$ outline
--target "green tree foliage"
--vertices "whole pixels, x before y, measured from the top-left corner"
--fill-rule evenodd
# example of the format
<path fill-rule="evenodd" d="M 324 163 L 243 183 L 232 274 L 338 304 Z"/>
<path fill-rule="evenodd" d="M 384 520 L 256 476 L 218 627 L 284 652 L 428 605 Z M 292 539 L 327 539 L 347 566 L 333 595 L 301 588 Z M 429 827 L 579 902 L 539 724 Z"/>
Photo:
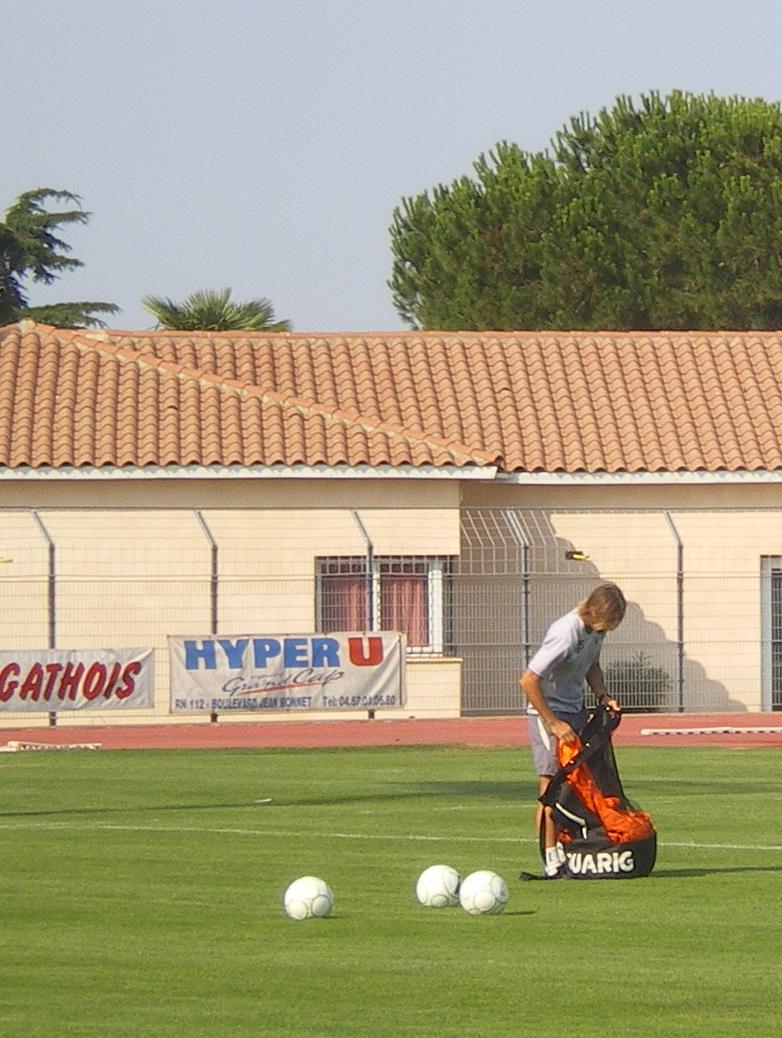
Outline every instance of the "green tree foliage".
<path fill-rule="evenodd" d="M 782 327 L 782 108 L 762 100 L 676 92 L 662 98 L 657 92 L 641 96 L 637 103 L 624 96 L 594 117 L 582 113 L 555 135 L 550 152 L 529 154 L 504 141 L 474 164 L 474 175 L 403 200 L 394 213 L 390 231 L 394 265 L 389 283 L 397 311 L 411 327 L 446 330 L 579 329 L 765 329 Z"/>
<path fill-rule="evenodd" d="M 44 323 L 65 327 L 95 326 L 104 324 L 95 314 L 113 314 L 119 309 L 116 305 L 102 302 L 77 302 L 52 304 L 40 307 L 29 307 L 25 285 L 28 280 L 50 284 L 64 272 L 83 266 L 81 261 L 69 255 L 70 246 L 55 235 L 61 226 L 77 223 L 86 224 L 91 216 L 81 208 L 79 197 L 69 192 L 47 188 L 39 188 L 21 194 L 6 212 L 0 227 L 0 325 L 11 323 L 25 317 Z M 77 206 L 63 211 L 51 211 L 47 206 L 51 202 Z"/>
<path fill-rule="evenodd" d="M 230 301 L 231 289 L 196 291 L 179 304 L 170 299 L 153 296 L 147 296 L 142 299 L 142 304 L 156 319 L 160 328 L 175 330 L 228 331 L 259 331 L 278 332 L 291 330 L 291 323 L 287 320 L 276 321 L 272 305 L 267 299 L 257 299 L 242 303 Z"/>

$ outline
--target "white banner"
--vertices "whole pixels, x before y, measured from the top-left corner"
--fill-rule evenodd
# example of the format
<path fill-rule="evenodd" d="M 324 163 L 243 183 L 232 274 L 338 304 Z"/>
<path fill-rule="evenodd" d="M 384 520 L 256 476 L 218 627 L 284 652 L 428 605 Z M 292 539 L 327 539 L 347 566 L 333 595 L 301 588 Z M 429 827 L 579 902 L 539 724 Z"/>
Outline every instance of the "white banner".
<path fill-rule="evenodd" d="M 151 648 L 113 649 L 0 651 L 0 712 L 54 712 L 78 710 L 109 710 L 145 708 L 154 706 L 154 683 L 153 652 Z"/>
<path fill-rule="evenodd" d="M 303 712 L 354 709 L 378 709 L 404 706 L 404 635 L 392 632 L 366 633 L 351 632 L 327 634 L 205 636 L 201 637 L 169 636 L 171 713 L 281 710 Z"/>

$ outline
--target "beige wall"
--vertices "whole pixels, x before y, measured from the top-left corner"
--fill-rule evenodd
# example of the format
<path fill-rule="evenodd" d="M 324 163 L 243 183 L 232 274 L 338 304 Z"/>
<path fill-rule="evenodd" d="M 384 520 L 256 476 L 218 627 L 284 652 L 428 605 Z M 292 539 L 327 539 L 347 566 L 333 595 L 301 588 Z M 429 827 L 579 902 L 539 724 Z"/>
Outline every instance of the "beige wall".
<path fill-rule="evenodd" d="M 451 479 L 341 478 L 235 478 L 213 479 L 192 478 L 100 479 L 47 479 L 40 477 L 21 481 L 0 480 L 0 508 L 39 508 L 192 508 L 310 508 L 316 500 L 321 508 L 396 508 L 457 507 L 460 496 L 460 482 Z"/>
<path fill-rule="evenodd" d="M 659 643 L 661 656 L 671 659 L 677 640 L 677 536 L 682 545 L 685 706 L 696 710 L 701 699 L 710 707 L 733 711 L 769 709 L 770 704 L 763 688 L 763 663 L 769 647 L 764 641 L 761 609 L 763 556 L 782 556 L 782 487 L 773 485 L 598 487 L 494 487 L 465 485 L 463 499 L 465 506 L 497 506 L 541 510 L 562 542 L 562 557 L 567 546 L 587 552 L 588 563 L 567 563 L 569 573 L 583 572 L 596 580 L 615 580 L 622 586 L 631 604 L 626 623 L 616 637 L 636 636 L 647 643 Z"/>
<path fill-rule="evenodd" d="M 782 509 L 782 484 L 675 483 L 661 484 L 644 483 L 631 486 L 598 483 L 559 485 L 506 485 L 475 481 L 462 483 L 462 503 L 468 506 L 488 505 L 539 508 L 582 509 L 638 509 L 642 508 L 687 510 L 702 509 L 744 509 L 749 506 L 753 509 Z"/>
<path fill-rule="evenodd" d="M 685 635 L 688 658 L 701 666 L 707 678 L 724 685 L 732 701 L 751 710 L 767 708 L 770 704 L 762 698 L 762 663 L 769 646 L 763 644 L 761 609 L 761 557 L 782 555 L 782 511 L 746 511 L 712 513 L 675 512 L 675 520 L 685 547 L 686 571 L 686 606 Z"/>
<path fill-rule="evenodd" d="M 167 634 L 210 634 L 210 544 L 194 510 L 199 509 L 219 548 L 218 632 L 226 634 L 312 630 L 315 622 L 315 558 L 320 555 L 362 555 L 367 546 L 352 513 L 358 511 L 376 554 L 459 554 L 459 506 L 532 509 L 548 523 L 555 539 L 555 571 L 590 581 L 617 580 L 632 604 L 620 633 L 630 645 L 642 644 L 669 662 L 677 654 L 677 536 L 682 540 L 686 709 L 758 710 L 764 705 L 761 558 L 782 555 L 782 486 L 758 486 L 523 487 L 436 480 L 197 480 L 57 481 L 2 485 L 0 500 L 0 555 L 13 556 L 13 563 L 0 566 L 0 644 L 22 650 L 47 647 L 48 547 L 29 509 L 36 508 L 56 544 L 57 647 L 153 646 L 158 654 L 155 709 L 121 716 L 127 723 L 168 719 Z M 459 712 L 460 661 L 414 660 L 408 667 L 409 703 L 400 716 Z M 61 723 L 117 723 L 117 715 L 62 714 Z M 5 715 L 2 723 L 46 723 L 46 715 Z M 580 548 L 590 556 L 586 563 L 564 563 L 566 547 Z"/>
<path fill-rule="evenodd" d="M 52 482 L 32 485 L 24 510 L 12 510 L 22 496 L 18 489 L 0 499 L 0 555 L 13 556 L 13 562 L 0 568 L 4 593 L 0 613 L 3 646 L 24 649 L 48 648 L 48 545 L 30 510 L 33 506 L 56 547 L 56 627 L 54 643 L 57 648 L 151 646 L 157 651 L 155 709 L 106 714 L 78 712 L 60 714 L 59 724 L 96 724 L 169 720 L 167 634 L 211 634 L 211 537 L 218 547 L 217 634 L 305 632 L 315 629 L 315 559 L 319 556 L 365 556 L 368 546 L 353 512 L 359 515 L 376 555 L 455 555 L 459 549 L 458 484 L 446 481 L 289 480 L 223 481 L 218 489 L 205 481 Z M 460 662 L 420 660 L 408 667 L 408 706 L 399 716 L 459 714 Z M 1 723 L 46 723 L 46 714 L 0 714 Z M 177 720 L 192 721 L 191 715 L 179 715 Z"/>

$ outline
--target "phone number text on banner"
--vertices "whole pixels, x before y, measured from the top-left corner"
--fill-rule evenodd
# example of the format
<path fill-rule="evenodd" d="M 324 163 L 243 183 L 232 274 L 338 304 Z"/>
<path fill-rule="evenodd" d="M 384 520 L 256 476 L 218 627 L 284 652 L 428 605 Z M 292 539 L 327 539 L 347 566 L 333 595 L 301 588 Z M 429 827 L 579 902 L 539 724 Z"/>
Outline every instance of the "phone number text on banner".
<path fill-rule="evenodd" d="M 134 709 L 152 707 L 154 703 L 154 683 L 153 650 L 149 648 L 128 648 L 115 650 L 105 649 L 0 651 L 0 711 L 15 712 Z"/>
<path fill-rule="evenodd" d="M 281 710 L 296 711 L 399 708 L 405 705 L 404 666 L 404 635 L 394 632 L 364 633 L 349 632 L 328 634 L 258 635 L 189 637 L 169 636 L 171 713 Z"/>

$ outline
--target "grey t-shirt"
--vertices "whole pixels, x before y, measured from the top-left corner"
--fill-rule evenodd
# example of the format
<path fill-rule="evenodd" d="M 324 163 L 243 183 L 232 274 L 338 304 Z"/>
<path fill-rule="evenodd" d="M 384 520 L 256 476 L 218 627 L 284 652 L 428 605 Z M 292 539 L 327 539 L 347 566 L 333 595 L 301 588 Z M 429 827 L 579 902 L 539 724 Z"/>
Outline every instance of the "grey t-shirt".
<path fill-rule="evenodd" d="M 528 663 L 528 668 L 539 676 L 542 691 L 550 708 L 557 713 L 576 713 L 582 708 L 585 677 L 591 666 L 598 660 L 605 632 L 588 631 L 577 611 L 573 610 L 553 622 L 549 628 L 540 647 Z"/>

